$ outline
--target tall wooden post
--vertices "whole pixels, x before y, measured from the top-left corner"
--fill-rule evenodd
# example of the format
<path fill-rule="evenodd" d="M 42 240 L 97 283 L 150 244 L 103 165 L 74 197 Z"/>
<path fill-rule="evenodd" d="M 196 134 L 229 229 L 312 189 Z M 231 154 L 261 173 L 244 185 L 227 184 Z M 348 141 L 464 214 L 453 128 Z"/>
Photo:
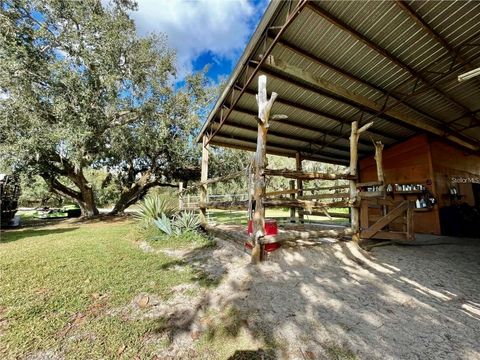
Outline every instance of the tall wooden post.
<path fill-rule="evenodd" d="M 358 141 L 361 133 L 368 129 L 374 123 L 372 122 L 366 124 L 359 129 L 358 128 L 358 122 L 354 121 L 351 126 L 350 147 L 350 161 L 349 174 L 353 176 L 358 176 L 357 172 L 358 154 Z M 360 240 L 359 211 L 360 206 L 356 184 L 356 180 L 349 180 L 350 198 L 351 214 L 351 224 L 352 236 L 353 240 Z"/>
<path fill-rule="evenodd" d="M 384 190 L 385 180 L 383 168 L 383 150 L 384 146 L 382 142 L 380 141 L 374 141 L 375 151 L 375 156 L 374 158 L 376 162 L 377 173 L 377 177 L 378 181 L 382 183 L 382 187 L 381 190 Z"/>
<path fill-rule="evenodd" d="M 292 190 L 292 193 L 290 194 L 290 198 L 294 200 L 296 197 L 296 193 L 293 192 L 295 189 L 295 180 L 290 180 L 289 183 L 289 189 Z M 291 208 L 290 209 L 290 222 L 293 223 L 295 222 L 296 209 L 293 207 Z"/>
<path fill-rule="evenodd" d="M 266 166 L 266 151 L 267 135 L 269 124 L 270 112 L 277 95 L 273 92 L 269 101 L 267 97 L 267 79 L 265 75 L 260 75 L 258 79 L 258 93 L 256 97 L 258 108 L 258 116 L 257 120 L 258 124 L 257 145 L 254 164 L 254 190 L 255 210 L 253 218 L 253 245 L 251 263 L 256 263 L 262 260 L 263 254 L 263 248 L 261 241 L 265 234 L 265 210 L 263 202 L 266 192 L 265 168 Z"/>
<path fill-rule="evenodd" d="M 302 172 L 302 160 L 301 155 L 298 151 L 296 154 L 296 171 Z M 298 196 L 303 196 L 303 191 L 301 191 L 303 188 L 303 182 L 301 179 L 297 179 L 297 189 L 299 189 Z M 299 221 L 300 223 L 304 223 L 304 210 L 299 208 L 298 211 L 298 215 Z"/>
<path fill-rule="evenodd" d="M 201 182 L 205 182 L 208 178 L 208 159 L 209 155 L 207 139 L 206 135 L 203 138 L 202 150 L 201 171 Z M 199 191 L 200 198 L 199 198 L 201 206 L 200 209 L 200 218 L 202 225 L 206 225 L 208 221 L 207 218 L 207 210 L 204 204 L 208 203 L 207 202 L 207 185 L 205 184 L 200 187 L 200 193 Z"/>
<path fill-rule="evenodd" d="M 179 210 L 183 210 L 184 205 L 183 196 L 183 182 L 179 182 Z"/>
<path fill-rule="evenodd" d="M 374 158 L 376 163 L 377 175 L 377 179 L 379 183 L 381 183 L 379 190 L 382 191 L 384 198 L 386 194 L 385 181 L 385 180 L 383 168 L 383 150 L 384 146 L 382 142 L 380 141 L 374 141 L 375 150 L 375 154 Z M 382 215 L 387 215 L 387 207 L 383 204 L 381 208 L 382 212 Z"/>

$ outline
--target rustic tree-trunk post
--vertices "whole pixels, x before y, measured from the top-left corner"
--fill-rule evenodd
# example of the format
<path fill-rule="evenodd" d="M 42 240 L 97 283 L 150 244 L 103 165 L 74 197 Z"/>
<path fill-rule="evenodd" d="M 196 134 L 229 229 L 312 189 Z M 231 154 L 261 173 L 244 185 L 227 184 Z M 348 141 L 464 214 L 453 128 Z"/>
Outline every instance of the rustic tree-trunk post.
<path fill-rule="evenodd" d="M 207 181 L 208 177 L 208 162 L 209 154 L 207 141 L 207 137 L 205 135 L 203 138 L 202 150 L 201 171 L 201 182 Z M 201 185 L 199 193 L 200 207 L 200 219 L 203 227 L 208 223 L 207 216 L 207 210 L 205 206 L 207 202 L 207 185 Z"/>
<path fill-rule="evenodd" d="M 374 158 L 376 162 L 377 174 L 377 176 L 378 182 L 382 183 L 381 188 L 381 190 L 385 190 L 384 188 L 385 184 L 385 180 L 383 168 L 383 150 L 384 146 L 382 142 L 380 141 L 374 141 L 375 151 L 375 156 Z"/>
<path fill-rule="evenodd" d="M 349 175 L 353 177 L 353 176 L 357 176 L 358 148 L 358 141 L 361 133 L 368 129 L 374 122 L 367 123 L 358 130 L 358 122 L 354 121 L 351 126 L 350 147 L 350 160 Z M 359 222 L 359 210 L 360 204 L 359 202 L 357 188 L 355 179 L 351 179 L 353 180 L 349 180 L 350 194 L 351 217 L 351 221 L 352 239 L 357 241 L 361 238 L 359 233 L 360 229 Z"/>
<path fill-rule="evenodd" d="M 270 112 L 277 95 L 276 93 L 272 93 L 271 97 L 268 101 L 267 94 L 267 79 L 265 75 L 260 75 L 258 79 L 258 93 L 256 97 L 258 108 L 258 124 L 257 145 L 255 157 L 254 182 L 254 190 L 255 210 L 253 218 L 253 236 L 252 263 L 257 263 L 262 260 L 263 254 L 263 247 L 260 242 L 265 236 L 265 210 L 263 202 L 266 192 L 265 168 L 266 166 L 266 153 L 267 133 L 269 125 Z"/>
<path fill-rule="evenodd" d="M 383 168 L 383 150 L 384 146 L 382 142 L 380 141 L 374 141 L 375 151 L 375 156 L 374 158 L 376 163 L 377 173 L 377 178 L 379 183 L 381 183 L 380 188 L 384 196 L 386 195 L 385 180 Z M 387 213 L 387 209 L 385 205 L 382 205 L 382 215 L 386 215 Z"/>
<path fill-rule="evenodd" d="M 302 160 L 301 155 L 298 151 L 296 154 L 296 171 L 301 172 L 302 170 Z M 303 191 L 301 191 L 303 188 L 303 182 L 301 179 L 297 179 L 297 188 L 299 191 L 297 196 L 303 196 Z M 298 215 L 299 221 L 300 223 L 304 223 L 304 213 L 303 209 L 298 209 Z"/>
<path fill-rule="evenodd" d="M 290 208 L 290 221 L 291 223 L 295 223 L 296 219 L 295 220 L 296 210 L 295 208 Z M 295 188 L 295 180 L 290 180 L 289 183 L 289 189 L 293 191 Z M 296 195 L 296 194 L 292 192 L 290 196 L 291 199 L 295 199 Z"/>
<path fill-rule="evenodd" d="M 183 182 L 179 182 L 179 210 L 183 210 L 184 205 L 183 198 Z"/>

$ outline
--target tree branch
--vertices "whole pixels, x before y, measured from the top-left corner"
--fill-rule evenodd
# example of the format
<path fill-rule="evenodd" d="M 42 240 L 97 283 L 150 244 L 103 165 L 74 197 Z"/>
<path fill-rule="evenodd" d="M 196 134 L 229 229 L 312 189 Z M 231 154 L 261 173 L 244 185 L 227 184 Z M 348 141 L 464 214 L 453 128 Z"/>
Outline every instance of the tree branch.
<path fill-rule="evenodd" d="M 42 177 L 50 187 L 51 191 L 55 192 L 57 194 L 62 196 L 66 196 L 72 198 L 76 200 L 81 200 L 83 195 L 79 192 L 71 189 L 61 183 L 55 178 L 45 174 L 41 174 Z"/>

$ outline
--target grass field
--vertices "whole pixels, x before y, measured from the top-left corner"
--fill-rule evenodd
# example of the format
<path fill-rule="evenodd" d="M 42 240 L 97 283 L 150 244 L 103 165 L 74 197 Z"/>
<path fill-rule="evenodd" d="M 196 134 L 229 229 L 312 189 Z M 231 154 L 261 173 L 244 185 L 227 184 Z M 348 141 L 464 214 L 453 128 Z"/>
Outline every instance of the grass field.
<path fill-rule="evenodd" d="M 216 285 L 205 280 L 204 274 L 186 263 L 178 263 L 178 259 L 168 256 L 160 250 L 198 249 L 212 246 L 205 236 L 177 237 L 147 242 L 153 251 L 147 252 L 140 250 L 139 243 L 152 238 L 151 233 L 140 230 L 131 218 L 105 218 L 101 220 L 83 221 L 79 219 L 35 219 L 30 211 L 20 212 L 24 228 L 0 232 L 0 359 L 14 359 L 32 356 L 38 359 L 54 359 L 63 357 L 70 359 L 112 359 L 116 358 L 133 359 L 150 359 L 163 344 L 145 342 L 145 338 L 165 330 L 166 325 L 162 319 L 128 319 L 111 311 L 129 306 L 139 294 L 152 294 L 166 302 L 173 296 L 172 288 L 179 285 L 193 284 L 209 288 Z M 200 352 L 207 350 L 210 357 L 222 359 L 236 349 L 232 339 L 222 335 L 214 340 L 206 338 L 199 341 Z M 246 213 L 239 211 L 210 211 L 210 219 L 217 222 L 246 224 Z M 285 217 L 289 214 L 288 210 L 267 210 L 267 217 Z M 243 339 L 235 337 L 234 342 L 238 344 Z M 344 222 L 346 219 L 335 219 L 334 222 Z M 249 343 L 244 341 L 243 348 L 248 347 Z M 327 217 L 316 217 L 326 221 Z"/>
<path fill-rule="evenodd" d="M 247 224 L 247 215 L 245 211 L 212 210 L 208 210 L 209 220 L 213 222 L 223 223 L 228 224 Z M 319 222 L 331 224 L 343 224 L 348 222 L 348 219 L 342 218 L 334 218 L 330 219 L 325 216 L 321 216 L 311 215 L 305 214 L 305 219 L 308 223 L 308 221 Z M 290 213 L 288 209 L 266 209 L 266 217 L 275 219 L 276 218 L 286 218 L 290 216 Z M 337 213 L 338 212 L 345 211 L 345 214 L 348 214 L 347 209 L 338 209 Z"/>
<path fill-rule="evenodd" d="M 172 295 L 171 288 L 180 284 L 196 282 L 203 276 L 186 265 L 184 271 L 175 271 L 169 267 L 173 259 L 159 252 L 146 253 L 141 251 L 135 242 L 137 234 L 133 222 L 124 219 L 118 222 L 95 222 L 84 224 L 58 222 L 52 226 L 2 232 L 0 242 L 0 359 L 22 358 L 38 352 L 59 353 L 69 359 L 119 358 L 132 359 L 136 356 L 141 359 L 148 358 L 151 350 L 142 340 L 145 335 L 163 326 L 160 320 L 150 321 L 146 320 L 128 321 L 119 316 L 107 316 L 110 310 L 127 305 L 138 293 L 152 293 L 166 300 Z M 204 246 L 204 244 L 189 244 L 183 246 Z"/>

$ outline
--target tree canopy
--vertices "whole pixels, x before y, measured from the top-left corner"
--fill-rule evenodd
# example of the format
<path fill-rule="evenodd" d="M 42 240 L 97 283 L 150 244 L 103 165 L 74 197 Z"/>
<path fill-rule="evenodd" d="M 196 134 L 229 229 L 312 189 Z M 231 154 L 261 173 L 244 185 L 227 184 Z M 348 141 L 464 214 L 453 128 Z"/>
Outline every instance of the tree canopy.
<path fill-rule="evenodd" d="M 198 164 L 199 150 L 193 138 L 214 94 L 203 73 L 188 75 L 182 80 L 177 78 L 175 52 L 168 47 L 165 36 L 158 33 L 139 38 L 129 12 L 135 11 L 135 3 L 125 0 L 114 1 L 106 5 L 100 1 L 44 1 L 9 0 L 0 2 L 0 109 L 0 151 L 2 159 L 15 169 L 31 175 L 37 174 L 45 180 L 53 191 L 78 202 L 85 216 L 98 214 L 93 188 L 86 174 L 87 169 L 104 169 L 110 174 L 104 180 L 118 185 L 120 195 L 113 212 L 122 211 L 155 185 L 169 185 L 171 181 L 198 178 Z"/>

